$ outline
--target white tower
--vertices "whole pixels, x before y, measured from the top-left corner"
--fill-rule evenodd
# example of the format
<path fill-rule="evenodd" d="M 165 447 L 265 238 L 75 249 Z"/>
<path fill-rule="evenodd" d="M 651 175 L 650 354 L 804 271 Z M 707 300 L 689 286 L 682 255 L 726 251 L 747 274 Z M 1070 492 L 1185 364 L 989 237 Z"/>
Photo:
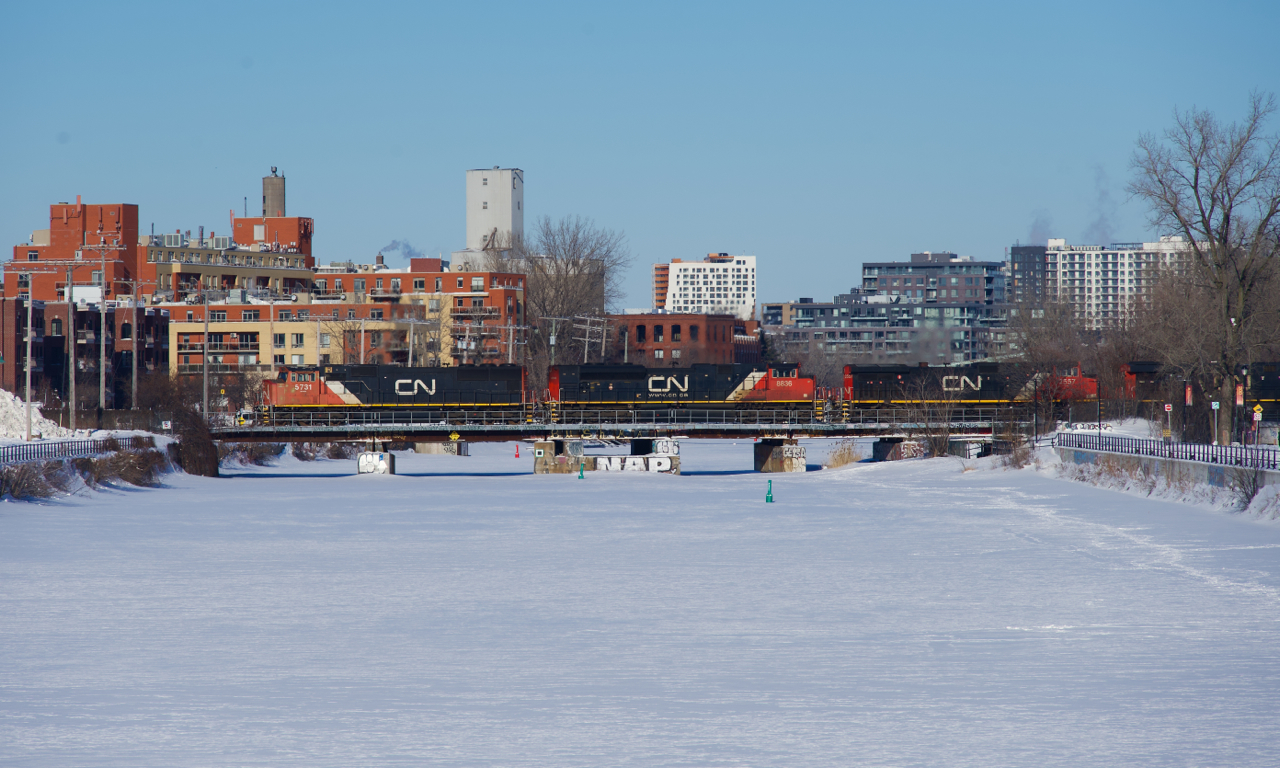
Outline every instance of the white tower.
<path fill-rule="evenodd" d="M 523 173 L 521 169 L 503 169 L 495 166 L 491 169 L 468 170 L 466 176 L 467 220 L 466 249 L 482 250 L 491 244 L 496 233 L 499 243 L 512 236 L 523 236 Z"/>

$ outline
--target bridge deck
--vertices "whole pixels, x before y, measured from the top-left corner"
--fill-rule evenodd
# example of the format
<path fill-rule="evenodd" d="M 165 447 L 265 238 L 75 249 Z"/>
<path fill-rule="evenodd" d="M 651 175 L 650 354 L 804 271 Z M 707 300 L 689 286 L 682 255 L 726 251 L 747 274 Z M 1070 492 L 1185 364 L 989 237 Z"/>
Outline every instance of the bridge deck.
<path fill-rule="evenodd" d="M 472 442 L 586 436 L 614 436 L 622 438 L 685 436 L 692 438 L 909 436 L 947 427 L 958 435 L 991 435 L 1013 424 L 1020 425 L 1030 421 L 1023 412 L 992 408 L 969 408 L 949 414 L 927 416 L 904 409 L 862 410 L 842 421 L 837 413 L 818 421 L 812 411 L 762 410 L 723 411 L 673 410 L 626 411 L 603 410 L 561 411 L 552 420 L 549 414 L 522 417 L 509 411 L 332 410 L 274 414 L 270 424 L 220 424 L 213 427 L 217 439 L 254 442 L 381 440 L 430 442 L 457 438 Z"/>

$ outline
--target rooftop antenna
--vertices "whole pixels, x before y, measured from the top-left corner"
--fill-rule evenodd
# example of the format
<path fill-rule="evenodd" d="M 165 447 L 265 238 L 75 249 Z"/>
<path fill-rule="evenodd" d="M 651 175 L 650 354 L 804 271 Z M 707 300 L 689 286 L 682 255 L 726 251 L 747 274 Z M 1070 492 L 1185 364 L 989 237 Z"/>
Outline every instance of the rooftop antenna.
<path fill-rule="evenodd" d="M 244 217 L 247 218 L 247 196 L 245 196 L 244 199 Z"/>

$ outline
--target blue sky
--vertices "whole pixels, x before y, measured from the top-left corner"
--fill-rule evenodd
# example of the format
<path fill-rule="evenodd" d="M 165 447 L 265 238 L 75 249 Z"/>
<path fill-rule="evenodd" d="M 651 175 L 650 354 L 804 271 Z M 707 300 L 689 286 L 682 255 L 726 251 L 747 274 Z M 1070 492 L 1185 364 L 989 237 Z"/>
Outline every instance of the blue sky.
<path fill-rule="evenodd" d="M 901 259 L 918 250 L 947 250 L 993 259 L 1037 230 L 1078 242 L 1151 238 L 1144 209 L 1124 194 L 1132 145 L 1141 132 L 1166 128 L 1175 107 L 1199 106 L 1235 118 L 1253 89 L 1280 91 L 1280 2 L 1162 2 L 809 4 L 265 3 L 8 3 L 3 7 L 0 92 L 0 230 L 12 245 L 47 225 L 48 204 L 82 195 L 86 201 L 140 204 L 143 228 L 226 230 L 229 210 L 260 196 L 260 178 L 275 164 L 288 176 L 288 212 L 316 219 L 316 258 L 366 260 L 395 239 L 432 254 L 464 245 L 464 169 L 497 165 L 525 169 L 527 216 L 579 214 L 626 233 L 634 256 L 626 306 L 648 306 L 650 263 L 726 251 L 759 256 L 761 300 L 830 296 L 858 282 L 862 261 Z"/>

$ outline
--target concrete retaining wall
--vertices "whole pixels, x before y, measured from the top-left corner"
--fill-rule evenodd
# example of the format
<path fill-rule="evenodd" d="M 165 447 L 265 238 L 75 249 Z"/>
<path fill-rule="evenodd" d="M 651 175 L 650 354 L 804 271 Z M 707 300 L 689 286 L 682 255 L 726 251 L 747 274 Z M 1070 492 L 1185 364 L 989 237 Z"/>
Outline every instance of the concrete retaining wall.
<path fill-rule="evenodd" d="M 1094 464 L 1102 460 L 1113 461 L 1126 470 L 1141 470 L 1156 476 L 1219 487 L 1227 487 L 1235 471 L 1253 471 L 1248 468 L 1164 458 L 1116 453 L 1092 451 L 1074 448 L 1055 448 L 1063 463 Z M 1260 487 L 1280 485 L 1280 471 L 1258 470 L 1260 474 Z"/>

